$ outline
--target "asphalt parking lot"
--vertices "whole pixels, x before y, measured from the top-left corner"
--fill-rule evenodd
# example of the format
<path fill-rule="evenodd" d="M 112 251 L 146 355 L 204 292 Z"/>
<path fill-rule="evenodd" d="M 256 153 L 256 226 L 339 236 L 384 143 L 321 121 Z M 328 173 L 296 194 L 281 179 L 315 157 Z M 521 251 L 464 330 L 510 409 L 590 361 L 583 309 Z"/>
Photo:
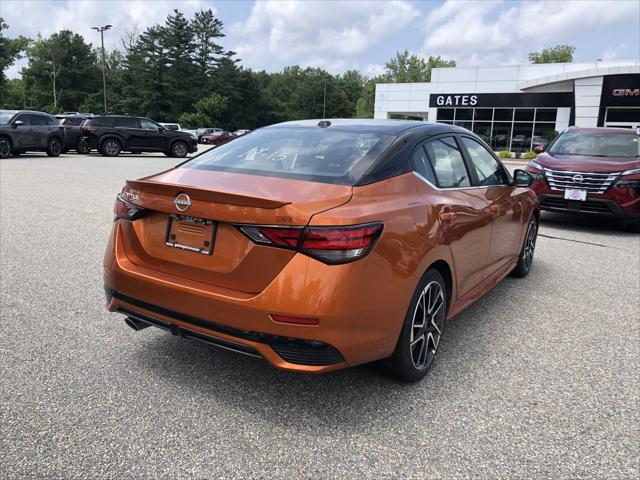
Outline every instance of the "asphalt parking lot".
<path fill-rule="evenodd" d="M 263 362 L 171 336 L 154 328 L 135 333 L 124 324 L 122 316 L 105 311 L 102 286 L 102 256 L 111 224 L 113 199 L 125 180 L 163 170 L 178 162 L 163 155 L 134 155 L 111 158 L 70 154 L 55 158 L 35 154 L 0 161 L 0 477 L 5 478 L 571 478 L 637 478 L 640 470 L 640 235 L 623 232 L 610 222 L 544 214 L 533 270 L 526 279 L 507 278 L 489 294 L 448 323 L 436 363 L 425 381 L 412 385 L 395 383 L 368 366 L 316 376 L 277 371 Z"/>

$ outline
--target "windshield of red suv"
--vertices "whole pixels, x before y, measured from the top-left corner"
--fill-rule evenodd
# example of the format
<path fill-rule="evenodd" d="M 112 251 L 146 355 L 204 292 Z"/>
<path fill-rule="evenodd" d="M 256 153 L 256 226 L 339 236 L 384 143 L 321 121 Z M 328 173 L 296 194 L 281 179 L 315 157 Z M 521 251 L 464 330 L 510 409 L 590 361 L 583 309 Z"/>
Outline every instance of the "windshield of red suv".
<path fill-rule="evenodd" d="M 549 154 L 590 156 L 603 157 L 636 157 L 640 156 L 640 146 L 638 140 L 638 135 L 631 133 L 627 134 L 601 131 L 567 131 L 558 137 L 549 150 Z"/>

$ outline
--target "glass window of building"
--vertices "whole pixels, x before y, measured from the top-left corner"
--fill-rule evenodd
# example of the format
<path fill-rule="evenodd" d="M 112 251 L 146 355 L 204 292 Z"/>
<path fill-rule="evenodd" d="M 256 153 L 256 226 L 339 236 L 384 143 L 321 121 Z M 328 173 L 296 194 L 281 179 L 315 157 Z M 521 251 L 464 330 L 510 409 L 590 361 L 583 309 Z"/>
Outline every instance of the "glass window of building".
<path fill-rule="evenodd" d="M 473 109 L 461 108 L 457 108 L 455 112 L 455 119 L 456 121 L 461 120 L 472 120 L 473 118 Z"/>
<path fill-rule="evenodd" d="M 531 142 L 533 134 L 533 123 L 521 123 L 515 122 L 513 128 L 511 143 L 511 151 L 520 152 L 530 150 L 531 146 Z"/>
<path fill-rule="evenodd" d="M 505 121 L 512 122 L 513 118 L 513 109 L 495 109 L 494 112 L 494 121 Z"/>
<path fill-rule="evenodd" d="M 483 141 L 489 145 L 491 145 L 492 136 L 491 134 L 492 122 L 483 122 L 475 121 L 473 127 L 473 132 L 480 137 Z"/>
<path fill-rule="evenodd" d="M 525 121 L 532 122 L 534 119 L 535 110 L 533 109 L 523 109 L 517 108 L 519 109 L 515 109 L 514 121 L 518 122 L 519 121 Z"/>
<path fill-rule="evenodd" d="M 509 150 L 510 146 L 512 126 L 512 122 L 494 122 L 493 127 L 493 131 L 492 148 L 497 151 L 500 150 Z"/>
<path fill-rule="evenodd" d="M 451 120 L 451 122 L 454 118 L 454 109 L 446 109 L 448 108 L 440 109 L 440 107 L 437 111 L 437 121 L 439 122 L 445 120 Z"/>
<path fill-rule="evenodd" d="M 547 109 L 537 108 L 536 111 L 536 122 L 541 122 L 546 121 L 551 122 L 555 122 L 557 114 L 557 109 Z"/>
<path fill-rule="evenodd" d="M 606 122 L 625 122 L 640 123 L 640 108 L 608 108 L 606 114 Z"/>
<path fill-rule="evenodd" d="M 477 121 L 492 121 L 493 119 L 493 109 L 491 108 L 476 108 L 474 111 L 474 120 Z"/>

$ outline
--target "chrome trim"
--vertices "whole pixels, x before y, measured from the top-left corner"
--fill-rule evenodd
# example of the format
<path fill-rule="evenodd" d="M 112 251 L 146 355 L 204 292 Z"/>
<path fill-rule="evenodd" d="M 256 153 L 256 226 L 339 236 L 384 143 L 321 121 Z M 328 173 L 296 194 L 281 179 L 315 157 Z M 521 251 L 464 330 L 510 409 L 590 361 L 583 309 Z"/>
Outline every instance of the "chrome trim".
<path fill-rule="evenodd" d="M 617 178 L 621 175 L 621 172 L 607 173 L 591 172 L 567 170 L 555 170 L 547 167 L 543 167 L 544 172 L 548 186 L 552 190 L 559 191 L 563 191 L 568 188 L 572 188 L 585 190 L 589 193 L 600 194 L 604 194 L 608 189 L 612 187 Z M 579 182 L 575 181 L 575 176 L 579 176 L 583 179 Z"/>
<path fill-rule="evenodd" d="M 426 183 L 431 187 L 437 190 L 442 192 L 459 190 L 474 190 L 491 188 L 502 187 L 514 187 L 510 184 L 492 185 L 485 185 L 465 187 L 454 187 L 442 188 L 435 185 L 416 171 L 412 171 L 411 173 L 421 180 Z"/>

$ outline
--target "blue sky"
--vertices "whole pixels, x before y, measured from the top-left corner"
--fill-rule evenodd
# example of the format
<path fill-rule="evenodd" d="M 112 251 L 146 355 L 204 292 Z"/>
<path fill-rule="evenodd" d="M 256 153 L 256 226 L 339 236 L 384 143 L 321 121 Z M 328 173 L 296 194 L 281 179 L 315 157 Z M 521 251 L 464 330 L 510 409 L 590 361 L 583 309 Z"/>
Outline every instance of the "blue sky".
<path fill-rule="evenodd" d="M 453 0 L 423 1 L 388 0 L 328 1 L 297 1 L 269 0 L 249 1 L 189 0 L 176 1 L 150 0 L 0 0 L 0 14 L 10 26 L 7 36 L 23 35 L 33 37 L 40 33 L 45 36 L 64 28 L 78 32 L 95 45 L 99 42 L 98 34 L 89 27 L 109 23 L 115 26 L 105 36 L 106 48 L 118 48 L 122 34 L 137 27 L 139 31 L 161 21 L 176 7 L 188 15 L 201 8 L 211 8 L 224 23 L 227 36 L 222 42 L 226 48 L 236 51 L 246 67 L 276 71 L 287 65 L 318 66 L 335 73 L 354 68 L 368 75 L 380 74 L 385 62 L 397 52 L 406 49 L 424 56 L 441 55 L 455 60 L 462 65 L 527 63 L 528 52 L 563 42 L 577 46 L 576 61 L 632 59 L 640 59 L 640 0 L 509 1 L 505 0 L 462 1 Z M 22 62 L 9 69 L 9 77 L 18 77 Z"/>

